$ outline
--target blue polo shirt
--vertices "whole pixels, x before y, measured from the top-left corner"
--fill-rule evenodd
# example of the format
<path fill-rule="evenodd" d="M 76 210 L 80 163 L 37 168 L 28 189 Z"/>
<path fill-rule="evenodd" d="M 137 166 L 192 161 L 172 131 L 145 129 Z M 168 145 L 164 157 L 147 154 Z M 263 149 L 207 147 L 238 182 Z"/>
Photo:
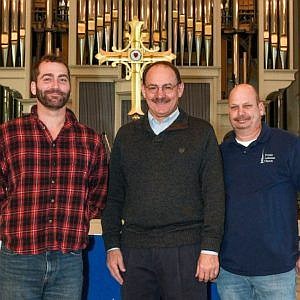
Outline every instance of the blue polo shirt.
<path fill-rule="evenodd" d="M 298 251 L 297 208 L 297 191 L 300 191 L 300 138 L 285 131 L 269 127 L 264 123 L 260 136 L 247 147 L 237 143 L 233 134 L 221 144 L 221 148 L 224 164 L 225 185 L 226 193 L 226 213 L 224 237 L 222 244 L 220 255 L 221 266 L 226 270 L 236 274 L 248 276 L 270 275 L 286 272 L 295 267 Z"/>

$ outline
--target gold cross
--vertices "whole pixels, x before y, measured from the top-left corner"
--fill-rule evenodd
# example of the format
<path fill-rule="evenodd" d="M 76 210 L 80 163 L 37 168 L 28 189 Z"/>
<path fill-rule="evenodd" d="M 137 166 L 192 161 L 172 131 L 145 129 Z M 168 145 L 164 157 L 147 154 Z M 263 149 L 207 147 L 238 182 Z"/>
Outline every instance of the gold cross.
<path fill-rule="evenodd" d="M 171 61 L 177 57 L 170 50 L 162 52 L 158 52 L 159 48 L 149 49 L 144 46 L 141 34 L 141 30 L 143 23 L 135 16 L 132 21 L 128 22 L 131 29 L 128 45 L 123 49 L 120 50 L 115 47 L 112 47 L 113 52 L 107 52 L 101 49 L 100 52 L 96 56 L 100 64 L 108 61 L 112 62 L 112 66 L 115 67 L 120 63 L 126 66 L 126 80 L 131 80 L 131 109 L 128 115 L 132 116 L 133 119 L 139 118 L 140 115 L 144 115 L 141 108 L 141 78 L 146 65 L 156 61 Z"/>

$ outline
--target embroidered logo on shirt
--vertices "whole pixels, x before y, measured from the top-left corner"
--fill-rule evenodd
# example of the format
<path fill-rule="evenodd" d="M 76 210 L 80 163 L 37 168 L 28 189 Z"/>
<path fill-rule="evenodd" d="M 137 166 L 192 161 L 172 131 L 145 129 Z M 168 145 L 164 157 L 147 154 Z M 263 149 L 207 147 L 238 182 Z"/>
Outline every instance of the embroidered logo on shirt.
<path fill-rule="evenodd" d="M 179 153 L 182 154 L 185 152 L 185 148 L 181 147 L 179 149 Z"/>
<path fill-rule="evenodd" d="M 267 163 L 273 163 L 276 158 L 273 153 L 265 153 L 264 148 L 261 155 L 260 163 L 262 164 Z"/>

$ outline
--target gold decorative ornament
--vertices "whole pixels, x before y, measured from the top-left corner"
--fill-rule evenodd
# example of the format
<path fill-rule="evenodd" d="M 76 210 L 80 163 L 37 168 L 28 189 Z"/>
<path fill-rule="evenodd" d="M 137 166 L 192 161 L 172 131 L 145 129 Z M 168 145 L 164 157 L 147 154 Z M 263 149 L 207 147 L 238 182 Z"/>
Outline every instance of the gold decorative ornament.
<path fill-rule="evenodd" d="M 127 45 L 124 49 L 116 49 L 116 47 L 112 47 L 113 52 L 107 52 L 100 48 L 100 52 L 95 56 L 99 60 L 99 64 L 103 64 L 105 62 L 112 62 L 112 66 L 116 67 L 118 63 L 126 66 L 126 80 L 131 80 L 131 109 L 128 114 L 134 119 L 138 119 L 140 115 L 144 115 L 141 108 L 141 78 L 146 65 L 158 61 L 173 61 L 176 57 L 170 50 L 161 52 L 159 52 L 159 46 L 152 49 L 146 48 L 143 43 L 141 28 L 142 28 L 144 22 L 139 21 L 137 17 L 133 17 L 133 20 L 128 23 L 131 29 L 129 36 L 129 41 Z"/>

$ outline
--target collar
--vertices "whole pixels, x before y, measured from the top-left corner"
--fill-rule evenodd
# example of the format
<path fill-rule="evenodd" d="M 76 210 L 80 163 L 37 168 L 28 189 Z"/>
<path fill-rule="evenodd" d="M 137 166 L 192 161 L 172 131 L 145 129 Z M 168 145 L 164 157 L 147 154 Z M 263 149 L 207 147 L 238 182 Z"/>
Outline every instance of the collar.
<path fill-rule="evenodd" d="M 153 116 L 148 109 L 148 118 L 150 126 L 155 134 L 157 134 L 157 135 L 163 131 L 167 128 L 176 120 L 179 115 L 179 110 L 178 107 L 175 111 L 165 118 L 160 122 L 153 117 Z"/>
<path fill-rule="evenodd" d="M 172 124 L 163 131 L 167 131 L 180 130 L 188 128 L 188 117 L 187 113 L 180 108 L 178 108 L 179 110 L 179 114 L 178 116 Z M 145 130 L 152 132 L 153 134 L 153 131 L 150 126 L 148 115 L 148 113 L 146 113 L 142 118 L 136 121 L 135 121 L 138 126 L 143 126 Z"/>
<path fill-rule="evenodd" d="M 75 115 L 71 110 L 67 108 L 66 111 L 66 118 L 65 125 L 69 125 L 69 126 L 73 125 L 78 122 L 77 119 Z M 36 120 L 40 120 L 38 118 L 37 109 L 37 105 L 33 105 L 31 109 L 31 116 L 33 116 Z"/>
<path fill-rule="evenodd" d="M 259 143 L 262 143 L 269 139 L 270 134 L 271 132 L 271 128 L 264 122 L 262 122 L 262 126 L 261 131 L 259 135 L 256 140 L 251 143 L 248 147 L 250 147 L 254 146 Z M 236 136 L 233 130 L 224 138 L 224 143 L 232 143 L 241 145 L 236 140 Z"/>

